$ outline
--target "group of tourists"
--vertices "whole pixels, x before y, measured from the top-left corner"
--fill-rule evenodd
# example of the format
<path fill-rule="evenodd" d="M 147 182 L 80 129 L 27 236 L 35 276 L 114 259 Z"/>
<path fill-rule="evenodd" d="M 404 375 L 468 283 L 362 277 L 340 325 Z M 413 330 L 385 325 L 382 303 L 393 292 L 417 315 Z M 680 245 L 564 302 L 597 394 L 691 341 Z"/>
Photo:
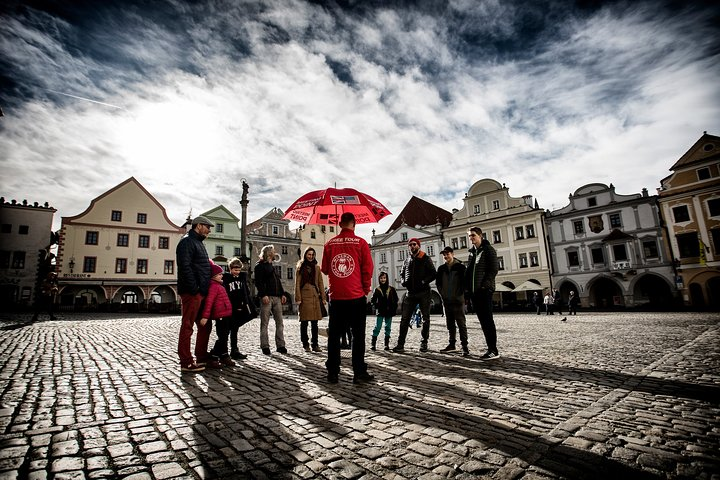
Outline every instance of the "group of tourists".
<path fill-rule="evenodd" d="M 182 303 L 182 318 L 178 346 L 181 372 L 194 372 L 235 365 L 234 360 L 247 358 L 238 348 L 239 327 L 260 315 L 260 346 L 264 355 L 272 355 L 268 329 L 271 314 L 275 323 L 275 345 L 277 353 L 286 354 L 282 309 L 288 300 L 279 275 L 273 265 L 275 251 L 272 245 L 263 246 L 253 272 L 259 306 L 259 313 L 248 286 L 248 276 L 240 259 L 234 258 L 228 262 L 229 273 L 210 260 L 203 243 L 214 223 L 202 215 L 192 220 L 191 228 L 177 245 L 178 290 Z M 473 227 L 467 232 L 472 248 L 467 266 L 455 257 L 452 247 L 446 247 L 442 252 L 445 263 L 436 269 L 432 260 L 421 248 L 421 241 L 415 237 L 408 241 L 409 254 L 400 271 L 401 283 L 408 291 L 401 302 L 385 271 L 378 275 L 378 285 L 370 300 L 377 314 L 370 347 L 375 350 L 384 324 L 384 348 L 389 351 L 393 318 L 400 303 L 401 316 L 397 342 L 391 351 L 403 353 L 412 316 L 418 308 L 422 318 L 420 352 L 427 352 L 430 327 L 431 283 L 435 282 L 444 304 L 449 343 L 441 352 L 456 352 L 458 331 L 463 355 L 470 355 L 464 305 L 467 299 L 471 301 L 484 333 L 487 350 L 480 358 L 486 360 L 498 359 L 497 336 L 492 311 L 492 298 L 498 266 L 496 251 L 483 237 L 480 227 Z M 351 213 L 343 213 L 339 221 L 340 233 L 324 245 L 322 263 L 318 265 L 315 249 L 307 247 L 296 267 L 295 300 L 297 304 L 302 346 L 306 352 L 321 352 L 318 323 L 324 316 L 329 316 L 326 369 L 328 383 L 338 383 L 341 363 L 341 347 L 346 334 L 351 340 L 353 383 L 371 382 L 375 377 L 368 372 L 366 360 L 366 310 L 374 267 L 368 243 L 355 234 L 355 216 Z M 217 340 L 210 351 L 208 345 L 214 319 L 216 327 Z M 194 357 L 190 349 L 193 327 L 197 328 Z M 325 288 L 322 274 L 327 275 L 329 286 Z"/>

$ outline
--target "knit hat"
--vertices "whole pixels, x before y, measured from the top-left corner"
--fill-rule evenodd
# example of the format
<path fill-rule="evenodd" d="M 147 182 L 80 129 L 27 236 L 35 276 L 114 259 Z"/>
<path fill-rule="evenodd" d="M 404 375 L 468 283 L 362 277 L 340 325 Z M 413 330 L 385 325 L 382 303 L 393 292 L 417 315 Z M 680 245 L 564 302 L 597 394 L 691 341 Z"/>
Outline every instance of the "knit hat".
<path fill-rule="evenodd" d="M 421 244 L 421 243 L 419 239 L 414 237 L 410 239 L 409 238 L 408 244 L 415 242 L 419 247 Z"/>
<path fill-rule="evenodd" d="M 223 268 L 212 261 L 210 261 L 211 265 L 211 277 L 215 276 L 215 275 L 224 273 L 224 269 Z"/>

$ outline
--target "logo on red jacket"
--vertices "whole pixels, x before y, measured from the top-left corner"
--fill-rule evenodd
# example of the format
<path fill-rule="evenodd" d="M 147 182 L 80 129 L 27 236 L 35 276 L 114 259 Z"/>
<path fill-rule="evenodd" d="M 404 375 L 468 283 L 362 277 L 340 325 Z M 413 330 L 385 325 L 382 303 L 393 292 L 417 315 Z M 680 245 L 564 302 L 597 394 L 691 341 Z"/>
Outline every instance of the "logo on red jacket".
<path fill-rule="evenodd" d="M 342 253 L 337 255 L 332 259 L 331 264 L 331 268 L 333 273 L 336 277 L 343 278 L 347 277 L 351 275 L 355 268 L 355 262 L 353 257 L 346 253 Z"/>

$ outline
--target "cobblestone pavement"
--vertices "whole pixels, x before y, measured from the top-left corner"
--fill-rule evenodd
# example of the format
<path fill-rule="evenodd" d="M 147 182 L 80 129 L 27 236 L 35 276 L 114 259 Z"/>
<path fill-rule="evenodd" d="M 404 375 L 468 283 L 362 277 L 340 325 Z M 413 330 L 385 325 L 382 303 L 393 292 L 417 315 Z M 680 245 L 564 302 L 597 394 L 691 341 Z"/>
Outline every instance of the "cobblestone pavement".
<path fill-rule="evenodd" d="M 367 359 L 377 383 L 354 386 L 346 350 L 339 385 L 325 383 L 324 353 L 305 353 L 300 346 L 297 318 L 285 319 L 289 354 L 266 357 L 259 350 L 258 320 L 241 328 L 243 351 L 251 355 L 235 367 L 195 374 L 180 374 L 176 353 L 179 316 L 66 315 L 58 321 L 29 323 L 29 316 L 0 317 L 0 479 L 189 478 L 465 479 L 616 478 L 720 478 L 720 313 L 585 313 L 562 322 L 558 315 L 496 314 L 501 359 L 482 362 L 484 340 L 476 318 L 469 315 L 471 356 L 438 353 L 448 340 L 443 318 L 433 315 L 429 353 L 419 353 L 419 330 L 411 329 L 404 354 L 368 350 Z"/>

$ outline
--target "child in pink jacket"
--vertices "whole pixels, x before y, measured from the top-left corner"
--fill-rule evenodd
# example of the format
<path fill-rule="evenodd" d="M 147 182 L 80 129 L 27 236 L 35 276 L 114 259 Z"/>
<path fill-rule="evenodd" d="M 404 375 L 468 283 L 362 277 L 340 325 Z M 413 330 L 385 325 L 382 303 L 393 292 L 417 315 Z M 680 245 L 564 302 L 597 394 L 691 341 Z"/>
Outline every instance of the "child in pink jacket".
<path fill-rule="evenodd" d="M 213 356 L 205 361 L 207 366 L 213 368 L 220 368 L 223 366 L 232 366 L 236 364 L 230 357 L 227 350 L 228 336 L 229 329 L 225 327 L 232 315 L 232 306 L 226 291 L 222 282 L 222 278 L 224 271 L 222 267 L 211 261 L 211 279 L 208 294 L 205 299 L 200 322 L 201 327 L 204 327 L 209 321 L 216 320 L 216 331 L 218 338 L 210 354 Z M 212 329 L 212 323 L 208 328 Z"/>

